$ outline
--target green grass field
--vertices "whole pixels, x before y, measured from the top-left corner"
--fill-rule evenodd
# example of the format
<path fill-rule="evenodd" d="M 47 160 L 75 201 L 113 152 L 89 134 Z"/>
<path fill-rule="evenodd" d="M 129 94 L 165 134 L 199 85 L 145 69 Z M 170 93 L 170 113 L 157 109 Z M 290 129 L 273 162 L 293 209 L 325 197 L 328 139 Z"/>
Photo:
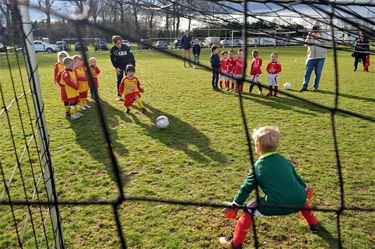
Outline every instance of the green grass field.
<path fill-rule="evenodd" d="M 134 51 L 137 64 L 137 74 L 145 88 L 143 100 L 149 111 L 147 115 L 137 114 L 125 115 L 123 103 L 115 100 L 115 74 L 107 52 L 89 53 L 96 57 L 101 70 L 99 91 L 115 153 L 122 171 L 126 195 L 218 203 L 232 200 L 249 169 L 249 159 L 239 106 L 238 96 L 230 93 L 220 93 L 211 91 L 210 72 L 200 69 L 184 68 L 181 61 L 154 51 Z M 95 107 L 84 112 L 85 116 L 81 120 L 71 121 L 66 119 L 59 97 L 59 90 L 53 83 L 53 67 L 57 55 L 37 54 L 39 70 L 57 188 L 60 200 L 108 200 L 116 198 L 117 191 L 100 125 Z M 316 189 L 311 203 L 313 207 L 335 209 L 340 207 L 340 193 L 336 157 L 334 152 L 330 117 L 330 113 L 323 109 L 283 95 L 273 98 L 244 93 L 243 98 L 249 129 L 267 125 L 278 125 L 282 134 L 280 152 L 294 162 L 297 171 L 307 183 Z M 220 248 L 217 237 L 231 235 L 236 221 L 222 219 L 221 209 L 140 202 L 125 202 L 120 209 L 123 230 L 129 248 Z M 338 113 L 335 117 L 341 163 L 344 178 L 345 204 L 347 208 L 374 208 L 375 198 L 375 154 L 374 123 Z M 334 248 L 338 246 L 336 220 L 333 212 L 315 212 L 320 224 L 320 233 L 310 234 L 306 222 L 297 214 L 281 217 L 263 217 L 256 220 L 260 248 Z M 61 206 L 61 210 L 66 248 L 120 248 L 111 206 Z M 306 48 L 259 48 L 261 55 L 266 63 L 270 53 L 276 49 L 283 67 L 279 83 L 292 82 L 291 93 L 323 105 L 334 106 L 334 78 L 332 52 L 326 59 L 319 92 L 297 92 L 303 79 Z M 352 70 L 353 60 L 349 53 L 338 52 L 338 58 L 340 89 L 339 108 L 375 117 L 375 85 L 374 65 L 370 67 L 370 73 Z M 340 218 L 343 248 L 375 248 L 375 213 L 344 211 Z M 4 115 L 0 117 L 1 163 L 7 179 L 10 177 L 15 161 L 7 120 Z M 0 210 L 0 248 L 17 248 L 17 240 L 10 208 L 2 206 Z M 0 55 L 0 83 L 4 93 L 5 103 L 9 103 L 14 96 L 5 57 Z M 18 154 L 23 147 L 22 129 L 15 107 L 10 113 Z M 10 188 L 13 199 L 24 199 L 18 171 Z M 154 121 L 158 115 L 167 115 L 171 124 L 165 131 L 155 128 Z M 23 165 L 28 190 L 32 194 L 32 183 L 27 156 Z M 26 230 L 24 248 L 35 248 L 30 225 Z M 12 56 L 12 65 L 18 95 L 22 92 L 17 69 Z M 16 208 L 16 218 L 21 226 L 26 214 L 26 208 Z M 208 65 L 209 50 L 205 48 L 201 56 L 201 63 Z M 22 115 L 28 121 L 25 102 L 23 98 L 19 102 Z M 253 248 L 253 240 L 251 231 L 244 248 Z M 30 137 L 31 129 L 27 127 L 25 133 Z M 35 155 L 30 155 L 32 163 L 37 160 Z M 0 179 L 0 192 L 5 188 Z M 265 82 L 267 75 L 263 74 L 260 79 Z M 256 197 L 253 192 L 249 199 Z M 42 233 L 39 226 L 37 233 Z M 38 213 L 35 207 L 32 212 Z"/>

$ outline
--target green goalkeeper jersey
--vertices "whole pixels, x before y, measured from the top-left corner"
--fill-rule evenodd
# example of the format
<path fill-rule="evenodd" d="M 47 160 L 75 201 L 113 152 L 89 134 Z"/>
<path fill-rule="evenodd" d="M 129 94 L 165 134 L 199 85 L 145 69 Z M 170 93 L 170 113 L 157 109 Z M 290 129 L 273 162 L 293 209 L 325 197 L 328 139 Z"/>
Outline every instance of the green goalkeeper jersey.
<path fill-rule="evenodd" d="M 293 213 L 298 211 L 303 208 L 306 201 L 306 194 L 305 189 L 306 185 L 301 178 L 297 175 L 293 166 L 289 160 L 277 153 L 269 153 L 260 157 L 254 166 L 255 170 L 256 181 L 264 193 L 264 196 L 260 197 L 257 210 L 264 215 L 280 215 Z M 242 205 L 245 202 L 249 195 L 256 187 L 255 179 L 253 171 L 251 167 L 248 175 L 234 200 L 236 204 Z M 280 206 L 289 208 L 278 208 Z M 278 207 L 269 207 L 273 205 Z"/>

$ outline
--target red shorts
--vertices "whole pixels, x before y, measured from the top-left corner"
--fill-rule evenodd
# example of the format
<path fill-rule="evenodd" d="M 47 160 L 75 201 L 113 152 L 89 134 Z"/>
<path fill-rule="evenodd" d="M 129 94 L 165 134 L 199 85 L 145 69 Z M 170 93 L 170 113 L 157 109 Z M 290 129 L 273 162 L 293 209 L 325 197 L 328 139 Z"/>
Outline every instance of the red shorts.
<path fill-rule="evenodd" d="M 134 93 L 129 94 L 125 96 L 125 102 L 124 104 L 126 108 L 130 107 L 135 100 L 140 97 L 140 94 L 138 92 L 134 92 Z"/>
<path fill-rule="evenodd" d="M 87 98 L 88 96 L 88 91 L 84 91 L 84 92 L 79 93 L 81 99 L 82 98 Z"/>
<path fill-rule="evenodd" d="M 74 105 L 78 103 L 80 99 L 79 97 L 76 97 L 72 98 L 68 98 L 68 102 L 70 105 Z"/>
<path fill-rule="evenodd" d="M 68 102 L 68 98 L 66 94 L 65 88 L 64 86 L 60 86 L 60 93 L 61 101 L 66 102 Z"/>

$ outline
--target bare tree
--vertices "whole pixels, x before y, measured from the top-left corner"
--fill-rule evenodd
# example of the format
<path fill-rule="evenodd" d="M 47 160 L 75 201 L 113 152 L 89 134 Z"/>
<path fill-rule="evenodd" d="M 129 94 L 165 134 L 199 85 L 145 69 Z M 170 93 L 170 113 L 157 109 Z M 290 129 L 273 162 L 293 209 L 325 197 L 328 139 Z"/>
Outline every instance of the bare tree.
<path fill-rule="evenodd" d="M 132 0 L 128 1 L 131 6 L 133 10 L 134 22 L 136 33 L 138 35 L 140 30 L 139 26 L 138 17 L 139 6 L 140 0 Z"/>
<path fill-rule="evenodd" d="M 47 36 L 50 40 L 52 38 L 51 35 L 51 14 L 50 12 L 54 3 L 55 3 L 55 0 L 36 0 L 40 9 L 44 12 L 47 18 L 46 17 L 47 29 Z"/>
<path fill-rule="evenodd" d="M 100 9 L 100 3 L 105 1 L 99 0 L 89 0 L 88 3 L 88 4 L 90 8 L 90 13 L 93 19 L 93 22 L 96 23 L 97 21 L 98 16 Z"/>

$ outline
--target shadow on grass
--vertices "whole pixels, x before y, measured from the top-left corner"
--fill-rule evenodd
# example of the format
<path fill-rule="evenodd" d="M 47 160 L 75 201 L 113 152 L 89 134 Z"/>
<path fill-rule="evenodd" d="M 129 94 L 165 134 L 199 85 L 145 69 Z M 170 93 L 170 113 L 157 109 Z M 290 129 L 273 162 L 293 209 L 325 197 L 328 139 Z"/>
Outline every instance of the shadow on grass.
<path fill-rule="evenodd" d="M 252 94 L 247 93 L 249 92 L 242 92 L 242 96 L 244 100 L 250 100 L 262 105 L 268 106 L 275 109 L 289 110 L 306 115 L 313 116 L 317 116 L 317 114 L 311 112 L 321 113 L 325 113 L 329 114 L 329 111 L 320 107 L 295 99 L 289 97 L 285 97 L 280 94 L 276 97 L 272 96 L 273 97 L 268 97 L 264 95 Z M 236 94 L 219 91 L 220 93 L 225 94 L 232 95 L 238 97 Z M 336 115 L 341 116 L 347 116 L 346 114 L 336 113 Z M 312 111 L 312 112 L 305 111 L 300 109 Z"/>
<path fill-rule="evenodd" d="M 351 99 L 366 101 L 370 102 L 375 103 L 375 98 L 371 98 L 359 96 L 348 94 L 343 93 L 339 93 L 339 97 L 345 97 Z M 332 91 L 320 90 L 317 92 L 319 93 L 333 95 L 335 95 L 335 92 Z"/>
<path fill-rule="evenodd" d="M 169 113 L 164 112 L 149 105 L 145 104 L 148 111 L 144 116 L 148 117 L 151 120 L 152 124 L 159 115 L 164 115 L 168 117 L 170 124 L 168 128 L 164 130 L 162 130 L 153 125 L 142 123 L 137 114 L 132 114 L 130 115 L 135 123 L 144 129 L 146 134 L 156 140 L 158 140 L 163 143 L 171 149 L 183 151 L 186 155 L 195 160 L 202 163 L 207 163 L 211 160 L 222 163 L 226 161 L 226 158 L 220 152 L 216 151 L 210 147 L 210 139 L 201 132 L 189 124 Z"/>
<path fill-rule="evenodd" d="M 326 241 L 326 243 L 330 246 L 327 248 L 339 248 L 339 246 L 338 239 L 332 236 L 332 235 L 323 225 L 319 224 L 319 231 L 317 233 L 318 236 L 322 238 L 322 239 Z"/>
<path fill-rule="evenodd" d="M 102 127 L 97 112 L 95 104 L 91 103 L 93 109 L 84 111 L 84 116 L 79 120 L 72 121 L 70 124 L 72 129 L 76 134 L 76 143 L 90 154 L 93 159 L 105 165 L 109 174 L 113 177 L 112 163 L 108 151 L 106 142 L 103 134 Z M 128 154 L 128 151 L 122 142 L 120 141 L 115 127 L 119 125 L 119 119 L 128 122 L 132 122 L 125 114 L 123 110 L 117 109 L 105 101 L 101 100 L 102 107 L 105 113 L 105 117 L 111 140 L 112 147 L 115 154 L 123 156 Z"/>

